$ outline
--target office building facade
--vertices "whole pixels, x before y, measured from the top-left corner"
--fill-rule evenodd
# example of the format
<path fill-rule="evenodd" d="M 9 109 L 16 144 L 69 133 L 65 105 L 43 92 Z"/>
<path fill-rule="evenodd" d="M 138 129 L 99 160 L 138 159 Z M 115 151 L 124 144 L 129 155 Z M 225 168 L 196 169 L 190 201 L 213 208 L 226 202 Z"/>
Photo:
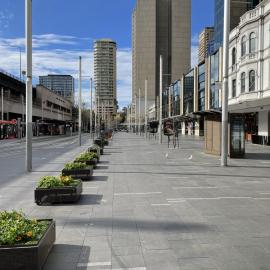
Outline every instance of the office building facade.
<path fill-rule="evenodd" d="M 230 6 L 230 31 L 238 25 L 240 21 L 240 17 L 247 11 L 255 8 L 262 0 L 237 0 L 239 1 L 229 0 L 231 1 Z M 224 0 L 215 0 L 214 24 L 214 39 L 215 49 L 217 49 L 221 46 L 223 45 L 223 38 L 224 16 Z"/>
<path fill-rule="evenodd" d="M 107 39 L 103 39 L 95 41 L 94 46 L 94 77 L 96 96 L 95 101 L 96 103 L 98 116 L 104 121 L 112 119 L 113 114 L 116 114 L 117 108 L 117 101 L 116 80 L 117 76 L 116 63 L 116 44 L 113 40 Z"/>
<path fill-rule="evenodd" d="M 73 103 L 74 103 L 74 78 L 70 75 L 64 75 L 50 74 L 46 76 L 39 76 L 39 84 L 44 86 L 59 95 L 67 99 Z"/>
<path fill-rule="evenodd" d="M 181 78 L 182 74 L 188 71 L 190 67 L 190 58 L 191 36 L 190 30 L 191 10 L 191 0 L 153 0 L 147 1 L 141 0 L 137 0 L 136 6 L 133 13 L 132 22 L 132 45 L 133 49 L 132 54 L 132 65 L 133 69 L 132 78 L 132 86 L 133 102 L 138 102 L 139 94 L 139 89 L 141 89 L 140 94 L 142 104 L 144 104 L 144 97 L 145 81 L 147 78 L 148 84 L 148 106 L 150 107 L 158 103 L 160 79 L 159 80 L 160 66 L 160 55 L 163 55 L 163 89 L 174 81 Z"/>

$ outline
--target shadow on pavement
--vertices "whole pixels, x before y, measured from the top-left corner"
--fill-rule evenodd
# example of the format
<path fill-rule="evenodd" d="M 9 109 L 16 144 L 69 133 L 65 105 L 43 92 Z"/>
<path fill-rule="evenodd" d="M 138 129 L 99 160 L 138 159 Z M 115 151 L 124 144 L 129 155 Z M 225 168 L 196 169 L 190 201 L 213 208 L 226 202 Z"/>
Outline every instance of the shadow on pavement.
<path fill-rule="evenodd" d="M 120 174 L 146 174 L 157 175 L 161 175 L 180 176 L 178 177 L 185 176 L 202 176 L 217 177 L 221 177 L 240 178 L 269 178 L 270 176 L 246 175 L 225 174 L 216 174 L 197 172 L 199 173 L 191 173 L 187 172 L 183 173 L 175 172 L 171 173 L 165 172 L 144 171 L 109 171 L 109 173 Z"/>
<path fill-rule="evenodd" d="M 95 194 L 83 194 L 82 196 L 81 194 L 81 198 L 78 202 L 77 205 L 96 205 L 100 204 L 103 197 L 103 195 Z"/>
<path fill-rule="evenodd" d="M 108 180 L 108 176 L 97 176 L 95 175 L 91 177 L 91 182 L 94 181 L 107 181 Z"/>
<path fill-rule="evenodd" d="M 87 270 L 87 263 L 89 262 L 90 254 L 90 247 L 86 246 L 77 245 L 59 244 L 55 244 L 53 247 L 44 267 L 43 270 L 60 269 L 72 269 L 69 267 L 74 267 L 72 268 L 76 269 L 78 265 L 80 270 Z"/>
<path fill-rule="evenodd" d="M 122 218 L 96 218 L 92 217 L 91 222 L 95 227 L 102 228 L 111 228 L 113 223 L 114 229 L 119 230 L 132 230 L 137 231 L 135 230 L 158 232 L 190 232 L 188 233 L 197 232 L 208 232 L 214 230 L 213 226 L 209 226 L 202 223 L 186 223 L 171 221 L 146 220 L 140 219 L 133 219 L 133 220 Z M 80 220 L 76 219 L 72 220 L 72 216 L 68 223 L 78 226 L 84 226 L 89 220 L 82 217 Z"/>
<path fill-rule="evenodd" d="M 101 161 L 103 160 L 99 161 L 99 164 L 108 164 L 110 162 L 108 161 Z"/>
<path fill-rule="evenodd" d="M 245 155 L 245 159 L 256 160 L 269 160 L 270 162 L 270 153 L 246 153 Z"/>
<path fill-rule="evenodd" d="M 108 166 L 101 166 L 103 165 L 99 166 L 101 165 L 97 165 L 97 169 L 108 169 L 110 167 Z"/>

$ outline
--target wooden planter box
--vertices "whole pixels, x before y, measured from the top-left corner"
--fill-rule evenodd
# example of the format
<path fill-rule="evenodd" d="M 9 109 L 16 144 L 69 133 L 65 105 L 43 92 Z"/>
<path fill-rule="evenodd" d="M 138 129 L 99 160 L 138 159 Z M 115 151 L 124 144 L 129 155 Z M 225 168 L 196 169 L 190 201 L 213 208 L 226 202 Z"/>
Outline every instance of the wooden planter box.
<path fill-rule="evenodd" d="M 80 183 L 76 186 L 69 186 L 50 188 L 46 189 L 42 188 L 36 188 L 35 191 L 35 201 L 37 205 L 40 205 L 50 203 L 64 203 L 77 202 L 80 198 L 82 191 L 82 183 L 80 180 Z"/>
<path fill-rule="evenodd" d="M 93 160 L 88 160 L 83 162 L 87 164 L 85 165 L 93 166 L 94 169 L 96 169 L 98 161 L 97 159 L 91 159 Z M 73 162 L 78 162 L 76 160 Z"/>
<path fill-rule="evenodd" d="M 87 168 L 83 169 L 68 170 L 64 169 L 62 171 L 62 175 L 65 176 L 70 176 L 75 179 L 88 180 L 90 180 L 92 175 L 93 175 L 93 166 L 88 166 Z"/>
<path fill-rule="evenodd" d="M 56 236 L 55 227 L 55 223 L 52 219 L 48 228 L 40 240 L 37 245 L 32 245 L 0 246 L 0 270 L 40 270 L 42 269 L 51 250 L 55 241 Z"/>

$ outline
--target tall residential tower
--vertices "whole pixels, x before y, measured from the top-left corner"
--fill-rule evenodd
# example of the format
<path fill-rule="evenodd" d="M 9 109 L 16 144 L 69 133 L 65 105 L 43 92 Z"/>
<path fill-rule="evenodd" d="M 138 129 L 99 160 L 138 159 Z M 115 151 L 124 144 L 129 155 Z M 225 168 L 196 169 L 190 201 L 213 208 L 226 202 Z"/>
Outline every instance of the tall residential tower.
<path fill-rule="evenodd" d="M 209 52 L 209 50 L 210 44 L 213 38 L 214 34 L 214 28 L 212 27 L 207 27 L 200 33 L 199 38 L 199 42 L 198 55 L 199 63 L 203 61 L 208 56 Z"/>
<path fill-rule="evenodd" d="M 148 98 L 150 106 L 158 100 L 159 92 L 159 74 L 160 70 L 159 59 L 161 54 L 163 57 L 163 89 L 174 81 L 182 77 L 182 75 L 188 71 L 190 67 L 190 58 L 191 36 L 190 24 L 191 18 L 191 0 L 137 0 L 136 6 L 133 13 L 132 24 L 132 41 L 133 53 L 132 62 L 133 69 L 132 79 L 133 83 L 132 87 L 133 101 L 138 95 L 139 89 L 141 89 L 141 96 L 144 100 L 144 94 L 145 80 L 148 79 Z"/>
<path fill-rule="evenodd" d="M 117 74 L 116 65 L 116 44 L 113 40 L 107 39 L 103 39 L 95 41 L 94 46 L 94 80 L 95 84 L 96 98 L 97 110 L 100 117 L 105 121 L 111 119 L 112 115 L 116 114 L 117 108 L 116 78 Z"/>

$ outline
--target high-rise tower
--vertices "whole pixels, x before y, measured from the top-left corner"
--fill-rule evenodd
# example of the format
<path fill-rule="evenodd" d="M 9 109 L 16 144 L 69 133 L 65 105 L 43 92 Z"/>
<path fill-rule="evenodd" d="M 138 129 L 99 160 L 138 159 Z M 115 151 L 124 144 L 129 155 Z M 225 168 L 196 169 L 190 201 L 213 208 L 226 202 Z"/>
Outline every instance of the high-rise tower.
<path fill-rule="evenodd" d="M 95 41 L 94 46 L 94 80 L 95 84 L 96 98 L 97 110 L 100 117 L 104 120 L 112 117 L 112 114 L 116 113 L 117 100 L 116 85 L 116 78 L 117 74 L 116 67 L 116 44 L 113 40 L 107 39 L 103 39 Z"/>
<path fill-rule="evenodd" d="M 187 72 L 190 67 L 191 33 L 190 27 L 191 15 L 191 0 L 137 0 L 136 6 L 133 13 L 132 24 L 132 37 L 133 57 L 132 61 L 133 71 L 132 77 L 133 81 L 133 102 L 138 93 L 140 87 L 141 91 L 141 96 L 144 100 L 144 90 L 145 80 L 148 79 L 148 99 L 153 105 L 159 95 L 159 71 L 160 73 L 159 59 L 161 54 L 163 57 L 163 89 L 176 80 L 181 78 L 183 74 Z"/>

